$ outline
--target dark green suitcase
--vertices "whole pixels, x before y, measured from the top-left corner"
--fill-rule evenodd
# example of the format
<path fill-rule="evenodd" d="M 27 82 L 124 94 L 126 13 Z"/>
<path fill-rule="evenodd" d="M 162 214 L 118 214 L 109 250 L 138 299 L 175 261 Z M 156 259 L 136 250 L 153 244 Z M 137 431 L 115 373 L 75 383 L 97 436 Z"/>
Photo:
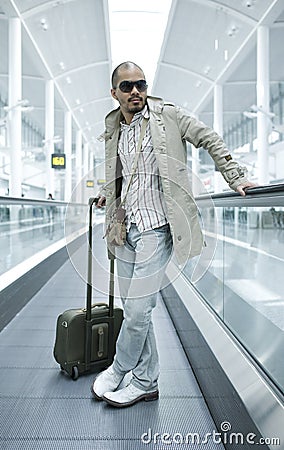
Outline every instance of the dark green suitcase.
<path fill-rule="evenodd" d="M 92 270 L 92 208 L 97 199 L 91 198 L 89 201 L 89 207 L 88 262 L 87 302 L 86 309 L 71 309 L 67 310 L 60 315 L 57 320 L 56 337 L 54 348 L 54 358 L 60 365 L 61 369 L 67 373 L 75 380 L 82 374 L 101 370 L 103 368 L 107 367 L 112 363 L 115 352 L 115 346 L 123 318 L 123 312 L 121 308 L 114 307 L 114 259 L 110 259 L 109 300 L 109 304 L 101 303 L 91 304 L 92 300 L 92 282 L 91 278 Z"/>

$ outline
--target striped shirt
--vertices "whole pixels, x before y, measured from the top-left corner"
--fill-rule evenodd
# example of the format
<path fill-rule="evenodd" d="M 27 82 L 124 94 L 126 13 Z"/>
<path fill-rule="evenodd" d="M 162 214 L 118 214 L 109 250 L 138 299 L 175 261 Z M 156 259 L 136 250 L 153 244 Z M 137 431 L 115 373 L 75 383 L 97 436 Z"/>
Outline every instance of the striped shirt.
<path fill-rule="evenodd" d="M 153 149 L 152 139 L 150 131 L 150 123 L 148 122 L 139 157 L 137 169 L 135 174 L 127 196 L 125 205 L 126 213 L 126 224 L 128 232 L 132 223 L 136 223 L 137 227 L 140 232 L 144 232 L 159 227 L 168 223 L 166 216 L 166 208 L 159 171 L 155 155 Z M 130 125 L 121 122 L 120 136 L 118 144 L 118 153 L 121 161 L 123 181 L 122 186 L 122 200 L 131 174 L 142 123 L 143 117 L 149 118 L 149 113 L 146 105 L 143 110 L 134 115 Z"/>

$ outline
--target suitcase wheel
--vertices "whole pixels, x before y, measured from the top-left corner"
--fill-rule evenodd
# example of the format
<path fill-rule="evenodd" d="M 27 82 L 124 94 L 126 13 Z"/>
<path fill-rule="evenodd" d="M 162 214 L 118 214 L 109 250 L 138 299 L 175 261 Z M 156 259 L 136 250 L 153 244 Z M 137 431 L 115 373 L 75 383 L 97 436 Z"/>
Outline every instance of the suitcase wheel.
<path fill-rule="evenodd" d="M 73 366 L 72 368 L 72 372 L 71 377 L 73 380 L 77 380 L 79 376 L 79 371 L 77 366 Z"/>

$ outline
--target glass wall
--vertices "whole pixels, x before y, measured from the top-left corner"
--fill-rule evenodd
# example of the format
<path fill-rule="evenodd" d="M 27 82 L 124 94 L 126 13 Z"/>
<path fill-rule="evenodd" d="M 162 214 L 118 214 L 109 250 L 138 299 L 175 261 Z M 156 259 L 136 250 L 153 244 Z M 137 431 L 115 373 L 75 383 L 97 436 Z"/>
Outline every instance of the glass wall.
<path fill-rule="evenodd" d="M 284 186 L 280 187 L 283 193 L 276 196 L 251 195 L 250 198 L 242 198 L 233 194 L 216 199 L 214 208 L 210 207 L 210 214 L 203 200 L 197 201 L 203 220 L 203 226 L 205 239 L 211 247 L 209 254 L 211 258 L 207 257 L 195 258 L 189 262 L 185 268 L 184 272 L 204 299 L 262 367 L 277 386 L 284 392 L 284 295 L 282 281 L 284 270 Z M 195 273 L 201 274 L 196 278 Z"/>
<path fill-rule="evenodd" d="M 0 275 L 39 252 L 58 242 L 62 239 L 70 239 L 86 229 L 87 205 L 83 205 L 52 201 L 42 201 L 23 199 L 14 200 L 7 197 L 0 197 Z"/>
<path fill-rule="evenodd" d="M 22 126 L 22 145 L 24 149 L 29 148 L 42 147 L 43 143 L 44 135 L 43 131 L 29 118 L 28 113 L 24 113 L 23 109 Z M 7 113 L 3 108 L 7 106 L 7 102 L 2 98 L 0 93 L 0 125 L 1 123 L 0 132 L 0 136 L 2 136 L 0 143 L 0 147 L 7 145 L 7 126 L 5 120 Z"/>
<path fill-rule="evenodd" d="M 257 152 L 257 123 L 256 114 L 247 118 L 244 114 L 240 114 L 237 119 L 225 128 L 224 131 L 223 137 L 228 146 L 233 152 L 235 157 L 245 157 L 248 153 Z M 271 120 L 271 127 L 268 139 L 270 145 L 271 145 L 284 140 L 284 133 L 281 133 L 282 128 L 277 128 L 284 124 L 284 82 L 276 83 L 271 85 L 270 96 L 270 111 L 275 115 Z M 248 107 L 248 112 L 250 112 L 250 107 Z M 245 163 L 249 165 L 249 160 Z M 253 172 L 253 165 L 251 169 Z"/>

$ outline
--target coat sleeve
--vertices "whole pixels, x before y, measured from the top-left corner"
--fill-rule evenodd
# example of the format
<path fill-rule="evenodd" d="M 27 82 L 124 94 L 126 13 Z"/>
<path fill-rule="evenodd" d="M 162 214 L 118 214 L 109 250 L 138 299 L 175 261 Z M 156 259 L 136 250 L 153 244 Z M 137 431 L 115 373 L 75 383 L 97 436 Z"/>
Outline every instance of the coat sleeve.
<path fill-rule="evenodd" d="M 202 147 L 207 150 L 226 181 L 229 185 L 231 189 L 236 190 L 237 186 L 248 181 L 246 177 L 247 169 L 239 165 L 232 157 L 223 140 L 214 130 L 207 126 L 202 122 L 187 114 L 180 108 L 176 107 L 178 125 L 180 129 L 182 139 L 189 142 L 198 148 Z"/>

